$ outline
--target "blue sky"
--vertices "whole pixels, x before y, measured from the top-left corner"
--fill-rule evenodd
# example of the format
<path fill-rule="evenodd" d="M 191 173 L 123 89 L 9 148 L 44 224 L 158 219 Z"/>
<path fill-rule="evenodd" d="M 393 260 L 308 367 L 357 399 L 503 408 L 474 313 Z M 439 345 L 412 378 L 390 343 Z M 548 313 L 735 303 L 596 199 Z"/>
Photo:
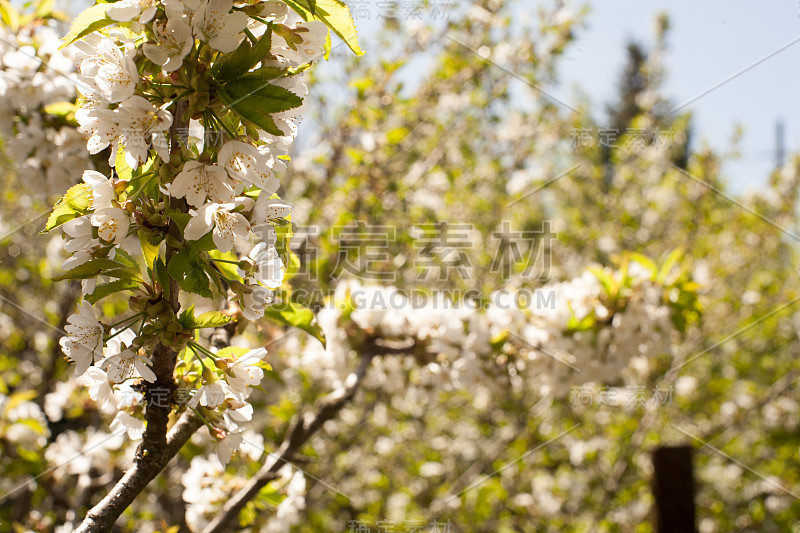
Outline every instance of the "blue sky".
<path fill-rule="evenodd" d="M 687 105 L 694 115 L 694 148 L 706 143 L 719 151 L 728 150 L 737 123 L 746 130 L 740 144 L 741 158 L 725 164 L 723 172 L 733 191 L 740 192 L 763 184 L 774 167 L 775 155 L 775 126 L 778 118 L 784 122 L 786 152 L 800 149 L 800 99 L 798 93 L 800 58 L 800 0 L 774 0 L 769 3 L 740 0 L 653 0 L 646 2 L 631 0 L 589 0 L 591 10 L 584 28 L 560 65 L 560 85 L 549 92 L 568 103 L 575 99 L 575 86 L 592 98 L 595 117 L 601 122 L 604 105 L 615 98 L 617 81 L 625 60 L 625 44 L 630 37 L 650 46 L 653 39 L 653 23 L 658 12 L 666 12 L 671 19 L 670 51 L 666 61 L 668 75 L 665 92 L 675 105 L 682 105 L 737 74 L 742 74 Z M 376 6 L 360 1 L 349 1 L 363 38 L 369 41 L 378 25 L 377 16 L 359 18 L 355 10 L 358 5 L 368 5 L 365 11 L 375 15 Z M 536 11 L 541 0 L 518 0 L 518 9 Z"/>
<path fill-rule="evenodd" d="M 740 160 L 729 163 L 723 170 L 733 190 L 740 191 L 764 183 L 774 165 L 775 123 L 780 118 L 785 124 L 785 144 L 788 152 L 800 149 L 800 97 L 798 83 L 800 76 L 800 41 L 767 59 L 770 54 L 800 38 L 800 2 L 785 0 L 762 2 L 738 0 L 656 0 L 645 2 L 626 0 L 604 0 L 589 2 L 592 11 L 588 18 L 589 27 L 582 31 L 562 67 L 563 84 L 556 92 L 567 97 L 571 94 L 570 85 L 578 84 L 591 95 L 595 104 L 613 99 L 617 77 L 624 62 L 624 46 L 628 37 L 647 43 L 652 43 L 652 23 L 656 14 L 662 11 L 670 15 L 671 25 L 666 91 L 676 105 L 687 102 L 759 61 L 764 61 L 689 105 L 695 117 L 695 143 L 704 142 L 719 150 L 727 147 L 737 123 L 746 129 L 740 145 L 742 156 Z"/>

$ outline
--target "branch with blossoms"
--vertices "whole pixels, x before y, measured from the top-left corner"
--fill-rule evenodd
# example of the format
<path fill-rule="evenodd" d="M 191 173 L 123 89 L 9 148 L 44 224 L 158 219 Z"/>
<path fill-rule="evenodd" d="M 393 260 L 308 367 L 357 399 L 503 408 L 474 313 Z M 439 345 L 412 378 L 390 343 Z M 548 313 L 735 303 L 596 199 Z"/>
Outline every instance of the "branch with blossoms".
<path fill-rule="evenodd" d="M 153 1 L 123 0 L 95 5 L 77 17 L 64 41 L 77 49 L 80 108 L 74 113 L 91 154 L 108 153 L 111 176 L 87 169 L 80 184 L 72 187 L 53 209 L 44 231 L 63 230 L 68 257 L 57 280 L 82 279 L 83 300 L 67 322 L 60 346 L 92 398 L 103 408 L 117 411 L 112 426 L 125 429 L 131 438 L 143 438 L 131 469 L 89 514 L 78 531 L 105 531 L 202 424 L 217 441 L 218 456 L 225 464 L 241 441 L 239 433 L 254 411 L 247 398 L 264 377 L 266 350 L 202 344 L 197 331 L 268 317 L 319 334 L 308 311 L 294 306 L 272 307 L 275 289 L 281 287 L 288 258 L 292 207 L 277 195 L 280 184 L 274 173 L 288 164 L 288 148 L 295 137 L 308 89 L 303 80 L 306 69 L 330 51 L 329 29 L 343 39 L 355 53 L 361 53 L 346 5 L 336 0 L 313 2 L 302 0 L 234 3 L 230 0 L 177 0 Z M 133 314 L 109 324 L 95 304 L 112 296 L 126 296 Z M 207 306 L 209 300 L 229 304 L 198 313 L 194 304 Z M 179 401 L 178 392 L 191 391 L 187 402 Z M 168 434 L 169 421 L 186 408 Z"/>
<path fill-rule="evenodd" d="M 322 427 L 325 423 L 335 418 L 344 406 L 352 400 L 367 373 L 372 360 L 377 354 L 373 352 L 363 352 L 358 370 L 348 376 L 342 387 L 330 393 L 321 400 L 312 412 L 301 414 L 293 423 L 279 449 L 274 452 L 256 474 L 251 477 L 245 486 L 231 496 L 220 511 L 204 529 L 202 533 L 221 533 L 229 529 L 231 525 L 237 523 L 237 517 L 246 504 L 257 497 L 260 490 L 270 482 L 278 478 L 283 467 L 291 462 L 300 450 Z"/>

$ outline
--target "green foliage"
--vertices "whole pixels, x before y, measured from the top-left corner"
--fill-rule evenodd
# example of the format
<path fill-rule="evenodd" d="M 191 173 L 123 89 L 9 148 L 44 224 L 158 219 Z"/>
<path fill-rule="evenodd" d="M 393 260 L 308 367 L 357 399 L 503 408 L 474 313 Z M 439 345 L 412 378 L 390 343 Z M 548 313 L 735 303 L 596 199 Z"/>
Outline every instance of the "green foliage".
<path fill-rule="evenodd" d="M 93 32 L 101 29 L 116 23 L 116 22 L 107 16 L 107 11 L 114 4 L 108 3 L 99 3 L 90 7 L 85 10 L 74 19 L 61 47 L 62 48 Z"/>
<path fill-rule="evenodd" d="M 272 32 L 270 28 L 259 39 L 255 45 L 252 45 L 248 39 L 244 39 L 236 50 L 232 54 L 222 57 L 224 58 L 214 64 L 213 71 L 217 80 L 227 82 L 234 80 L 241 77 L 263 60 L 270 50 Z M 264 82 L 279 76 L 277 74 L 272 78 L 267 78 L 265 75 L 268 70 L 266 67 L 259 70 L 264 78 Z"/>
<path fill-rule="evenodd" d="M 176 280 L 182 290 L 208 298 L 212 297 L 209 280 L 205 270 L 205 261 L 188 252 L 178 252 L 169 261 L 167 265 L 167 272 L 169 276 Z"/>
<path fill-rule="evenodd" d="M 194 306 L 192 306 L 179 315 L 179 321 L 186 329 L 214 328 L 223 326 L 231 322 L 231 317 L 227 316 L 220 312 L 216 311 L 211 311 L 203 313 L 194 317 Z"/>
<path fill-rule="evenodd" d="M 302 104 L 303 99 L 285 88 L 269 83 L 274 77 L 272 73 L 262 73 L 256 72 L 240 76 L 236 79 L 218 87 L 219 95 L 225 103 L 243 118 L 251 122 L 270 134 L 282 136 L 283 132 L 279 129 L 271 115 L 277 113 L 295 108 Z"/>
<path fill-rule="evenodd" d="M 347 4 L 339 0 L 286 0 L 286 3 L 306 20 L 318 20 L 326 24 L 335 34 L 341 38 L 356 55 L 364 55 L 359 45 L 355 26 Z"/>
<path fill-rule="evenodd" d="M 42 233 L 46 233 L 77 217 L 84 215 L 88 211 L 92 201 L 91 191 L 88 185 L 82 183 L 72 186 L 63 197 L 58 201 L 48 219 Z"/>
<path fill-rule="evenodd" d="M 265 317 L 282 324 L 300 329 L 308 333 L 325 345 L 325 337 L 323 332 L 316 320 L 316 316 L 313 311 L 298 304 L 291 302 L 280 302 L 272 305 L 265 310 Z"/>

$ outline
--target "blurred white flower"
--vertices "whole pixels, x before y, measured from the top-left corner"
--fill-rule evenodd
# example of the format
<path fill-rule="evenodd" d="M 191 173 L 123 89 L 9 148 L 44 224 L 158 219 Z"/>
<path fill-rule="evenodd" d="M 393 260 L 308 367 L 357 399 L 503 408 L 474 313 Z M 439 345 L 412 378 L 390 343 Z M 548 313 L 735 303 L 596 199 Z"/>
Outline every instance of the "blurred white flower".
<path fill-rule="evenodd" d="M 109 426 L 111 430 L 115 433 L 125 430 L 125 431 L 130 439 L 137 440 L 142 438 L 145 428 L 145 421 L 135 417 L 124 411 L 119 411 Z"/>

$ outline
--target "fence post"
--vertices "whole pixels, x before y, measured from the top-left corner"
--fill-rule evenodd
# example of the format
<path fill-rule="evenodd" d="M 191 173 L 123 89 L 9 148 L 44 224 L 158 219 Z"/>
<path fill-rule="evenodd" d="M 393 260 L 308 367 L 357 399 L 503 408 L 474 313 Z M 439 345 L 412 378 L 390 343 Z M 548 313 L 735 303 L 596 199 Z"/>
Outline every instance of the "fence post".
<path fill-rule="evenodd" d="M 655 449 L 653 453 L 654 472 L 653 477 L 653 487 L 655 519 L 655 533 L 697 533 L 695 515 L 695 490 L 692 466 L 692 447 L 688 446 L 660 447 Z"/>

